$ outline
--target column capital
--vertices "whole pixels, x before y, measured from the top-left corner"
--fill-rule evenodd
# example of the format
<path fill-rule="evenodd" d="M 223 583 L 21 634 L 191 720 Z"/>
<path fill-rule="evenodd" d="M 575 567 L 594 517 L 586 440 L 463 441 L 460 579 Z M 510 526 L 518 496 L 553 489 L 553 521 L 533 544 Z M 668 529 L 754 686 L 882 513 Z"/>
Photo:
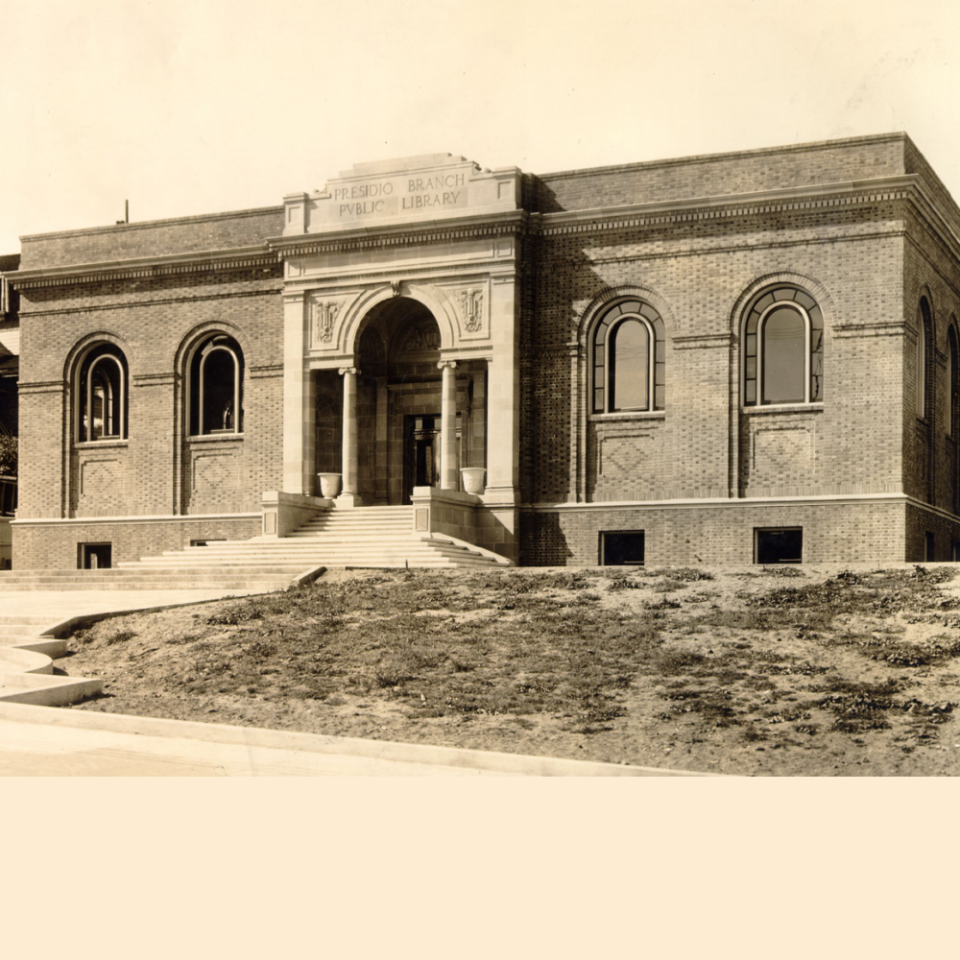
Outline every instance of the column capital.
<path fill-rule="evenodd" d="M 355 367 L 340 367 L 339 370 L 339 374 L 342 375 L 350 374 L 355 375 L 359 375 L 359 370 Z"/>
<path fill-rule="evenodd" d="M 438 369 L 455 369 L 457 365 L 457 361 L 453 360 L 440 360 L 437 365 Z"/>

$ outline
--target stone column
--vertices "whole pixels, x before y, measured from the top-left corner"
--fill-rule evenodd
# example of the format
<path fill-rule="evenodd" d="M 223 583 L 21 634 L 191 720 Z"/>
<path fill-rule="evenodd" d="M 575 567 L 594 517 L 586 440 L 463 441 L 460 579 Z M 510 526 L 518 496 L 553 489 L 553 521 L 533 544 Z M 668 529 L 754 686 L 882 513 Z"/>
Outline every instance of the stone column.
<path fill-rule="evenodd" d="M 439 361 L 438 366 L 442 372 L 441 423 L 441 452 L 440 489 L 445 490 L 458 490 L 456 446 L 456 361 Z"/>
<path fill-rule="evenodd" d="M 343 405 L 342 486 L 337 505 L 354 506 L 361 503 L 357 494 L 358 486 L 358 436 L 357 413 L 357 376 L 359 372 L 355 367 L 345 367 L 338 370 L 343 377 Z"/>

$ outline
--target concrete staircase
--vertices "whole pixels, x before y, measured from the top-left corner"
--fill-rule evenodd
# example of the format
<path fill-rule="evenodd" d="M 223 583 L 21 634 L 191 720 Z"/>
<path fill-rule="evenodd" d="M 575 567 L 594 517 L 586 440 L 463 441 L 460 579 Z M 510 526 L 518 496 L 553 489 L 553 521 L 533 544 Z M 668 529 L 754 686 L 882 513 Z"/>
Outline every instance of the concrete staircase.
<path fill-rule="evenodd" d="M 484 549 L 440 535 L 418 535 L 413 532 L 413 507 L 363 507 L 346 510 L 329 510 L 283 539 L 258 536 L 245 541 L 213 541 L 205 546 L 190 547 L 135 561 L 122 562 L 115 568 L 102 570 L 32 571 L 9 571 L 0 576 L 0 591 L 55 590 L 235 590 L 239 592 L 266 592 L 285 589 L 294 583 L 313 579 L 321 567 L 497 568 L 511 565 L 508 560 Z"/>
<path fill-rule="evenodd" d="M 0 614 L 0 702 L 15 702 L 51 706 L 73 703 L 102 692 L 103 681 L 97 678 L 54 676 L 53 659 L 65 656 L 67 640 L 49 635 L 50 614 L 45 615 L 16 612 Z"/>
<path fill-rule="evenodd" d="M 509 560 L 490 551 L 440 534 L 414 534 L 413 529 L 413 506 L 394 506 L 390 507 L 373 507 L 326 511 L 304 525 L 280 542 L 287 549 L 300 549 L 312 552 L 322 545 L 318 554 L 324 563 L 331 566 L 456 568 L 461 567 L 499 568 L 512 565 Z"/>

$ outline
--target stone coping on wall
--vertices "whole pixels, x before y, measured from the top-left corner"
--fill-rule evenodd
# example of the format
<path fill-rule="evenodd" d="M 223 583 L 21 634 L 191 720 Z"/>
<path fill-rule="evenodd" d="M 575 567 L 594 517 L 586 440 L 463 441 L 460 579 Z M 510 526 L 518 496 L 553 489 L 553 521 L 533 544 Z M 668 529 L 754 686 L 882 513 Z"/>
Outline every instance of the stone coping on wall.
<path fill-rule="evenodd" d="M 106 516 L 71 517 L 67 518 L 18 518 L 12 521 L 11 525 L 22 526 L 61 525 L 68 524 L 82 525 L 95 523 L 99 524 L 122 523 L 163 523 L 178 522 L 193 523 L 199 521 L 260 520 L 261 512 L 237 512 L 235 513 L 209 514 L 145 515 Z"/>
<path fill-rule="evenodd" d="M 910 505 L 941 514 L 951 519 L 960 518 L 902 493 L 852 493 L 846 494 L 804 495 L 790 496 L 717 497 L 612 501 L 524 503 L 519 505 L 520 510 L 531 512 L 546 512 L 591 510 L 656 509 L 667 507 L 684 508 L 701 508 L 749 506 L 812 505 L 871 503 Z"/>

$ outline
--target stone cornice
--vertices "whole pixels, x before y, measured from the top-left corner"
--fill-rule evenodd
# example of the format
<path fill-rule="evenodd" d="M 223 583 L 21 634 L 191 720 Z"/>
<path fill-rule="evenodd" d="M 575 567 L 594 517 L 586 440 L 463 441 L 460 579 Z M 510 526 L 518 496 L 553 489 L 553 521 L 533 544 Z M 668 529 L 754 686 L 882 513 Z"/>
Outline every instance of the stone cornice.
<path fill-rule="evenodd" d="M 832 209 L 894 201 L 908 201 L 960 260 L 960 211 L 946 208 L 926 187 L 919 173 L 826 185 L 804 186 L 783 190 L 665 202 L 646 203 L 545 214 L 531 214 L 523 210 L 446 220 L 372 227 L 319 234 L 271 238 L 261 244 L 230 249 L 76 264 L 8 272 L 3 276 L 17 289 L 143 278 L 260 267 L 269 270 L 287 258 L 328 253 L 408 246 L 530 233 L 547 237 L 631 228 L 645 228 L 692 222 Z"/>
<path fill-rule="evenodd" d="M 196 253 L 169 255 L 77 264 L 19 271 L 6 276 L 17 290 L 60 285 L 135 279 L 219 270 L 229 270 L 256 267 L 272 268 L 278 264 L 279 257 L 262 244 L 254 246 Z"/>
<path fill-rule="evenodd" d="M 136 279 L 202 272 L 260 267 L 272 268 L 288 257 L 352 250 L 368 249 L 513 235 L 524 231 L 529 217 L 525 210 L 504 213 L 374 228 L 366 228 L 332 233 L 275 238 L 258 245 L 221 250 L 74 264 L 11 272 L 4 275 L 18 290 L 61 285 Z"/>
<path fill-rule="evenodd" d="M 128 310 L 134 307 L 154 306 L 166 304 L 179 304 L 226 299 L 233 300 L 252 297 L 271 297 L 279 295 L 282 288 L 281 282 L 278 277 L 273 283 L 272 288 L 211 293 L 200 295 L 192 294 L 170 297 L 154 297 L 129 301 L 99 303 L 96 308 L 98 312 L 112 310 Z M 36 309 L 21 310 L 20 317 L 30 317 L 81 314 L 89 310 L 88 306 L 72 306 L 67 308 L 49 309 Z"/>
<path fill-rule="evenodd" d="M 512 235 L 525 230 L 530 214 L 521 209 L 508 212 L 444 220 L 362 228 L 341 231 L 273 238 L 267 241 L 269 248 L 285 259 L 290 257 L 441 242 Z"/>
<path fill-rule="evenodd" d="M 909 505 L 935 512 L 953 519 L 953 516 L 928 504 L 921 503 L 903 493 L 874 493 L 870 494 L 834 494 L 787 496 L 727 497 L 686 498 L 651 500 L 568 502 L 530 502 L 521 504 L 520 508 L 526 512 L 568 512 L 617 510 L 624 509 L 648 509 L 679 508 L 693 509 L 712 508 L 735 508 L 819 505 L 865 503 L 900 505 Z"/>
<path fill-rule="evenodd" d="M 599 229 L 605 230 L 741 217 L 830 208 L 906 199 L 915 191 L 924 193 L 919 175 L 905 175 L 825 185 L 804 186 L 782 190 L 639 204 L 542 214 L 540 232 L 545 236 L 572 234 Z"/>

